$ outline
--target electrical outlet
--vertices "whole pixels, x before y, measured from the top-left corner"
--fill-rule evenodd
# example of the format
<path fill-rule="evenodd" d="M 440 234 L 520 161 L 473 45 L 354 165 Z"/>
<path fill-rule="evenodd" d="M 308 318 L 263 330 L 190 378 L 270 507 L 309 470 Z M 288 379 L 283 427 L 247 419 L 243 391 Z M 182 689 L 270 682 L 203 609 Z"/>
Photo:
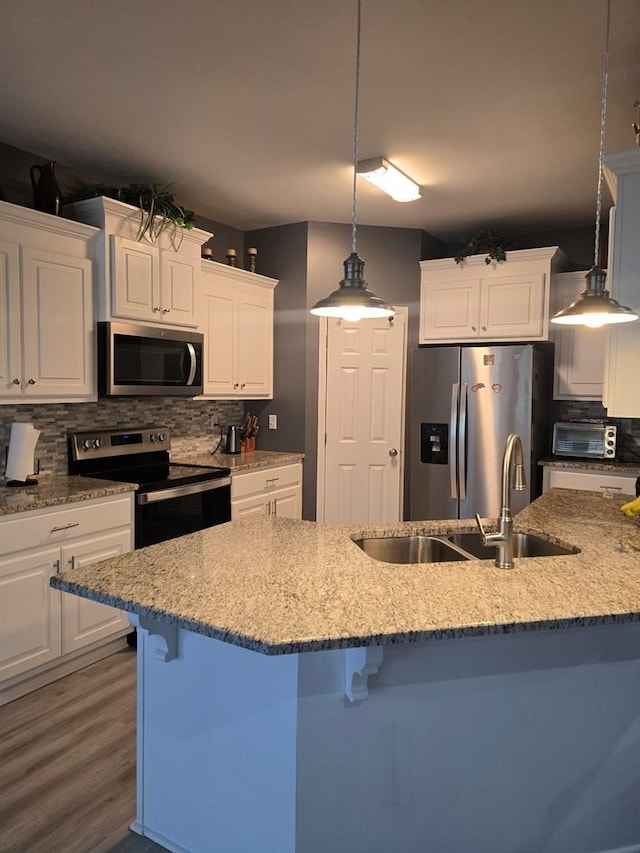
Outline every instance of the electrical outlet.
<path fill-rule="evenodd" d="M 272 430 L 276 430 L 277 428 L 277 415 L 275 414 L 270 414 L 268 417 L 268 429 Z"/>

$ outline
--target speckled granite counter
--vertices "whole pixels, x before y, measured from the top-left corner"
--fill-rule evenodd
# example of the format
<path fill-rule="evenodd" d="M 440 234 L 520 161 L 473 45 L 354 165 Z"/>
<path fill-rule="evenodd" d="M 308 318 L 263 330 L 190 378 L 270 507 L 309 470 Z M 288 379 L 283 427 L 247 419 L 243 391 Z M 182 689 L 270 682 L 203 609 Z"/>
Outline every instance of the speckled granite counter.
<path fill-rule="evenodd" d="M 640 620 L 640 524 L 619 512 L 620 499 L 607 499 L 590 492 L 553 488 L 516 517 L 516 528 L 534 531 L 563 544 L 578 546 L 582 553 L 571 556 L 518 559 L 514 571 L 498 570 L 491 560 L 396 566 L 369 558 L 352 542 L 350 537 L 418 532 L 440 533 L 474 528 L 469 520 L 400 523 L 386 527 L 376 526 L 346 528 L 270 517 L 247 518 L 62 574 L 51 582 L 57 588 L 267 654 L 283 654 L 322 649 L 419 641 L 433 638 L 502 633 L 589 624 Z"/>
<path fill-rule="evenodd" d="M 295 463 L 303 460 L 305 454 L 273 451 L 256 450 L 251 452 L 237 454 L 194 452 L 171 453 L 171 461 L 175 463 L 216 467 L 227 467 L 231 469 L 231 474 L 245 472 L 253 469 Z"/>
<path fill-rule="evenodd" d="M 553 468 L 607 472 L 627 473 L 636 475 L 640 475 L 640 459 L 636 462 L 625 462 L 571 458 L 563 458 L 549 457 L 538 461 L 540 466 Z"/>
<path fill-rule="evenodd" d="M 49 474 L 39 476 L 37 485 L 30 487 L 0 487 L 0 516 L 103 497 L 134 491 L 137 485 L 82 477 Z"/>

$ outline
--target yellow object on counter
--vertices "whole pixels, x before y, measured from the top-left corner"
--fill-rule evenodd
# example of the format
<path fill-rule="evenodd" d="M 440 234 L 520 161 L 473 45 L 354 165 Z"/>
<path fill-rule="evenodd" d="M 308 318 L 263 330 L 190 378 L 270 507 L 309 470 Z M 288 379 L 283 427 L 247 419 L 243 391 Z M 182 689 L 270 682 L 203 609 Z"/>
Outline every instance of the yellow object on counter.
<path fill-rule="evenodd" d="M 624 504 L 620 508 L 623 513 L 628 516 L 631 517 L 638 515 L 640 515 L 640 497 L 636 497 L 635 499 Z"/>

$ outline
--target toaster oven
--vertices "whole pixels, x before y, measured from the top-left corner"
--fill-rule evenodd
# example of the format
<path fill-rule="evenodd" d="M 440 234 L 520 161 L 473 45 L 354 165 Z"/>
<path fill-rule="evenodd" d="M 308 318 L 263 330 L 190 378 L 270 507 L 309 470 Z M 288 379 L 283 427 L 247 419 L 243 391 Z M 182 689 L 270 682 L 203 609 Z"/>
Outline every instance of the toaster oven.
<path fill-rule="evenodd" d="M 558 422 L 554 424 L 552 450 L 554 455 L 559 456 L 575 457 L 597 459 L 615 459 L 616 453 L 617 427 L 606 423 L 582 422 Z"/>

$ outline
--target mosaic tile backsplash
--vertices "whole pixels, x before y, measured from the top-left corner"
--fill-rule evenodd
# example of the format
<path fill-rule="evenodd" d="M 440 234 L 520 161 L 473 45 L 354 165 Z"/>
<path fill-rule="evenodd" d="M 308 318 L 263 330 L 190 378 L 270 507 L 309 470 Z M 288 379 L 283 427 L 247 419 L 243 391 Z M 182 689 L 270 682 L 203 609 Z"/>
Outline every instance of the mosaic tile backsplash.
<path fill-rule="evenodd" d="M 41 432 L 36 448 L 35 457 L 40 461 L 40 471 L 66 475 L 68 463 L 67 433 L 85 430 L 154 425 L 166 427 L 171 431 L 173 449 L 181 453 L 215 446 L 220 430 L 212 424 L 219 423 L 225 435 L 228 424 L 241 424 L 243 417 L 243 403 L 239 401 L 213 401 L 172 398 L 106 398 L 96 403 L 76 404 L 4 405 L 0 408 L 0 475 L 4 472 L 12 422 L 32 422 Z"/>

